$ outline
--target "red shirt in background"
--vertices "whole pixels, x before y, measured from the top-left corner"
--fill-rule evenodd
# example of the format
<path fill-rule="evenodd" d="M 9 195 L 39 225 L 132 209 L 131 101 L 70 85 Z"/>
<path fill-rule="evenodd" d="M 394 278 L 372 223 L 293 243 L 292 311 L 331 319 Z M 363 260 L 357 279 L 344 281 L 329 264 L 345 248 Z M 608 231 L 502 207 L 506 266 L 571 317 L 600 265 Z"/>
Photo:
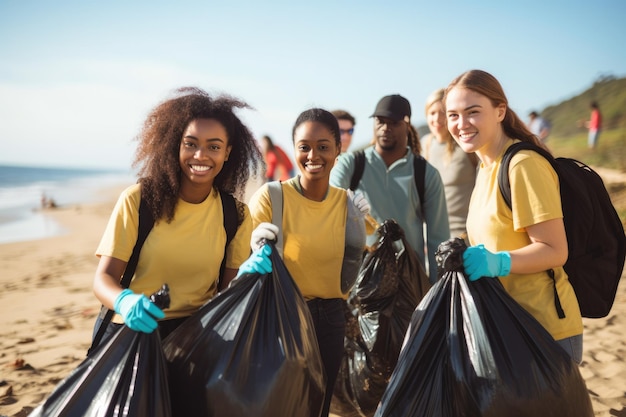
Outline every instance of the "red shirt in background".
<path fill-rule="evenodd" d="M 293 165 L 287 154 L 278 146 L 274 146 L 273 150 L 268 150 L 265 157 L 267 166 L 266 177 L 269 180 L 277 180 L 284 181 L 292 177 Z"/>
<path fill-rule="evenodd" d="M 598 109 L 593 109 L 591 113 L 589 124 L 589 130 L 596 131 L 600 129 L 601 125 L 601 115 Z"/>

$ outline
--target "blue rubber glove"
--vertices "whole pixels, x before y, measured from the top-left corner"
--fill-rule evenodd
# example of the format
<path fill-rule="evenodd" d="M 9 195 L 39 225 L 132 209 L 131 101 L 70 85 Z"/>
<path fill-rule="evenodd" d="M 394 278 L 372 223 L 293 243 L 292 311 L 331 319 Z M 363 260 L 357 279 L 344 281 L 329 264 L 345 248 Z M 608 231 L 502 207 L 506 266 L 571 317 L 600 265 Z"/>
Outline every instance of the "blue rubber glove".
<path fill-rule="evenodd" d="M 486 249 L 482 243 L 480 245 L 468 247 L 463 254 L 463 264 L 466 274 L 472 282 L 483 277 L 494 277 L 505 276 L 510 273 L 511 265 L 511 258 L 509 252 L 502 251 L 502 252 L 493 253 Z"/>
<path fill-rule="evenodd" d="M 114 308 L 115 312 L 122 316 L 125 324 L 131 329 L 138 332 L 151 333 L 157 328 L 158 324 L 156 319 L 163 319 L 166 315 L 158 306 L 153 303 L 143 294 L 135 294 L 131 289 L 124 289 L 117 297 L 114 302 Z"/>
<path fill-rule="evenodd" d="M 272 271 L 272 265 L 269 256 L 272 250 L 271 246 L 265 244 L 259 249 L 253 252 L 252 254 L 239 268 L 237 276 L 238 278 L 241 274 L 248 273 L 252 273 L 267 274 Z"/>

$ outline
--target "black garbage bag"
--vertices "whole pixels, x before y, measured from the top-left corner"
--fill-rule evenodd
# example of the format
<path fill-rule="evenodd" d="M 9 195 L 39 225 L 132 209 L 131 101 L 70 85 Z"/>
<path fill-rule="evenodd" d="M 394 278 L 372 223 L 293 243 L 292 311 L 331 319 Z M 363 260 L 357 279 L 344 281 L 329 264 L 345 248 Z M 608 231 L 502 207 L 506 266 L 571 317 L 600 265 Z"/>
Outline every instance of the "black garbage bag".
<path fill-rule="evenodd" d="M 199 416 L 266 417 L 287 416 L 317 416 L 321 412 L 325 391 L 325 377 L 312 319 L 306 303 L 273 245 L 271 259 L 274 270 L 269 274 L 243 274 L 231 284 L 229 288 L 212 299 L 174 331 L 164 341 L 164 349 L 170 373 L 170 389 L 174 415 L 188 417 Z"/>
<path fill-rule="evenodd" d="M 391 219 L 385 221 L 377 231 L 379 239 L 375 249 L 367 254 L 362 264 L 356 283 L 351 292 L 346 307 L 346 335 L 344 343 L 344 355 L 334 390 L 331 411 L 344 417 L 361 416 L 372 416 L 387 386 L 390 377 L 395 367 L 402 344 L 414 310 L 431 285 L 417 253 L 411 248 L 399 224 Z"/>
<path fill-rule="evenodd" d="M 462 254 L 466 247 L 463 239 L 455 238 L 441 244 L 438 253 L 438 264 L 441 277 L 415 310 L 399 360 L 375 416 L 411 417 L 486 416 L 528 417 L 545 416 L 592 417 L 593 412 L 588 392 L 577 365 L 538 322 L 508 295 L 498 279 L 485 278 L 472 282 L 466 279 L 462 265 Z"/>
<path fill-rule="evenodd" d="M 361 337 L 358 321 L 356 314 L 348 313 L 346 325 L 346 336 L 344 340 L 344 354 L 339 372 L 335 383 L 331 405 L 331 412 L 346 417 L 354 417 L 371 416 L 375 410 L 387 386 L 390 376 L 383 373 L 374 372 L 368 362 L 368 349 Z M 349 311 L 347 305 L 345 311 Z"/>
<path fill-rule="evenodd" d="M 104 343 L 100 344 L 72 373 L 59 383 L 47 399 L 30 413 L 29 417 L 75 417 L 79 416 L 102 417 L 168 417 L 172 416 L 167 378 L 167 367 L 163 353 L 158 328 L 155 332 L 148 334 L 134 331 L 124 325 Z M 162 309 L 169 307 L 169 289 L 165 286 L 149 298 Z"/>

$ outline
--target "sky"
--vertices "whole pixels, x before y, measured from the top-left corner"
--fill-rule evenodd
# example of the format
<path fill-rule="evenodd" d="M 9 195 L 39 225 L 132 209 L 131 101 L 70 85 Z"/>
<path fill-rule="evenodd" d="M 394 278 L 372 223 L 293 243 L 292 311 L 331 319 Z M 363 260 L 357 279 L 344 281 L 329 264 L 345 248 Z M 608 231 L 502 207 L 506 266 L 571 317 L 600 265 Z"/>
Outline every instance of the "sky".
<path fill-rule="evenodd" d="M 267 133 L 292 156 L 291 130 L 298 115 L 307 108 L 346 109 L 357 118 L 352 147 L 363 145 L 372 137 L 372 113 L 380 97 L 399 93 L 411 101 L 413 125 L 425 125 L 424 103 L 429 94 L 469 69 L 482 69 L 494 75 L 502 84 L 512 109 L 524 119 L 531 110 L 540 110 L 583 92 L 602 76 L 626 77 L 626 2 L 622 0 L 434 1 L 254 1 L 90 1 L 0 0 L 0 164 L 35 166 L 130 169 L 136 145 L 136 137 L 148 112 L 178 87 L 197 86 L 213 94 L 229 94 L 245 101 L 254 109 L 237 112 L 257 138 Z"/>

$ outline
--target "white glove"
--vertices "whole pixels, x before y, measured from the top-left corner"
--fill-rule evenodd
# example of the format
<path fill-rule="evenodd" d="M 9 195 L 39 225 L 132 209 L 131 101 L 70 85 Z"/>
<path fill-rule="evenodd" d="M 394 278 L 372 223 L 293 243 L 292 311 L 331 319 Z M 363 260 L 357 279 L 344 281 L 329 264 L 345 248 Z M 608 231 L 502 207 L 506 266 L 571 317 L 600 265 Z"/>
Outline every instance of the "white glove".
<path fill-rule="evenodd" d="M 271 223 L 263 222 L 258 225 L 253 231 L 251 235 L 251 240 L 250 245 L 253 251 L 257 251 L 259 249 L 264 245 L 266 241 L 271 240 L 275 240 L 279 232 L 279 227 Z"/>
<path fill-rule="evenodd" d="M 357 192 L 355 193 L 351 190 L 347 190 L 348 197 L 352 202 L 356 208 L 358 208 L 362 215 L 365 216 L 370 213 L 370 205 L 361 192 Z"/>

